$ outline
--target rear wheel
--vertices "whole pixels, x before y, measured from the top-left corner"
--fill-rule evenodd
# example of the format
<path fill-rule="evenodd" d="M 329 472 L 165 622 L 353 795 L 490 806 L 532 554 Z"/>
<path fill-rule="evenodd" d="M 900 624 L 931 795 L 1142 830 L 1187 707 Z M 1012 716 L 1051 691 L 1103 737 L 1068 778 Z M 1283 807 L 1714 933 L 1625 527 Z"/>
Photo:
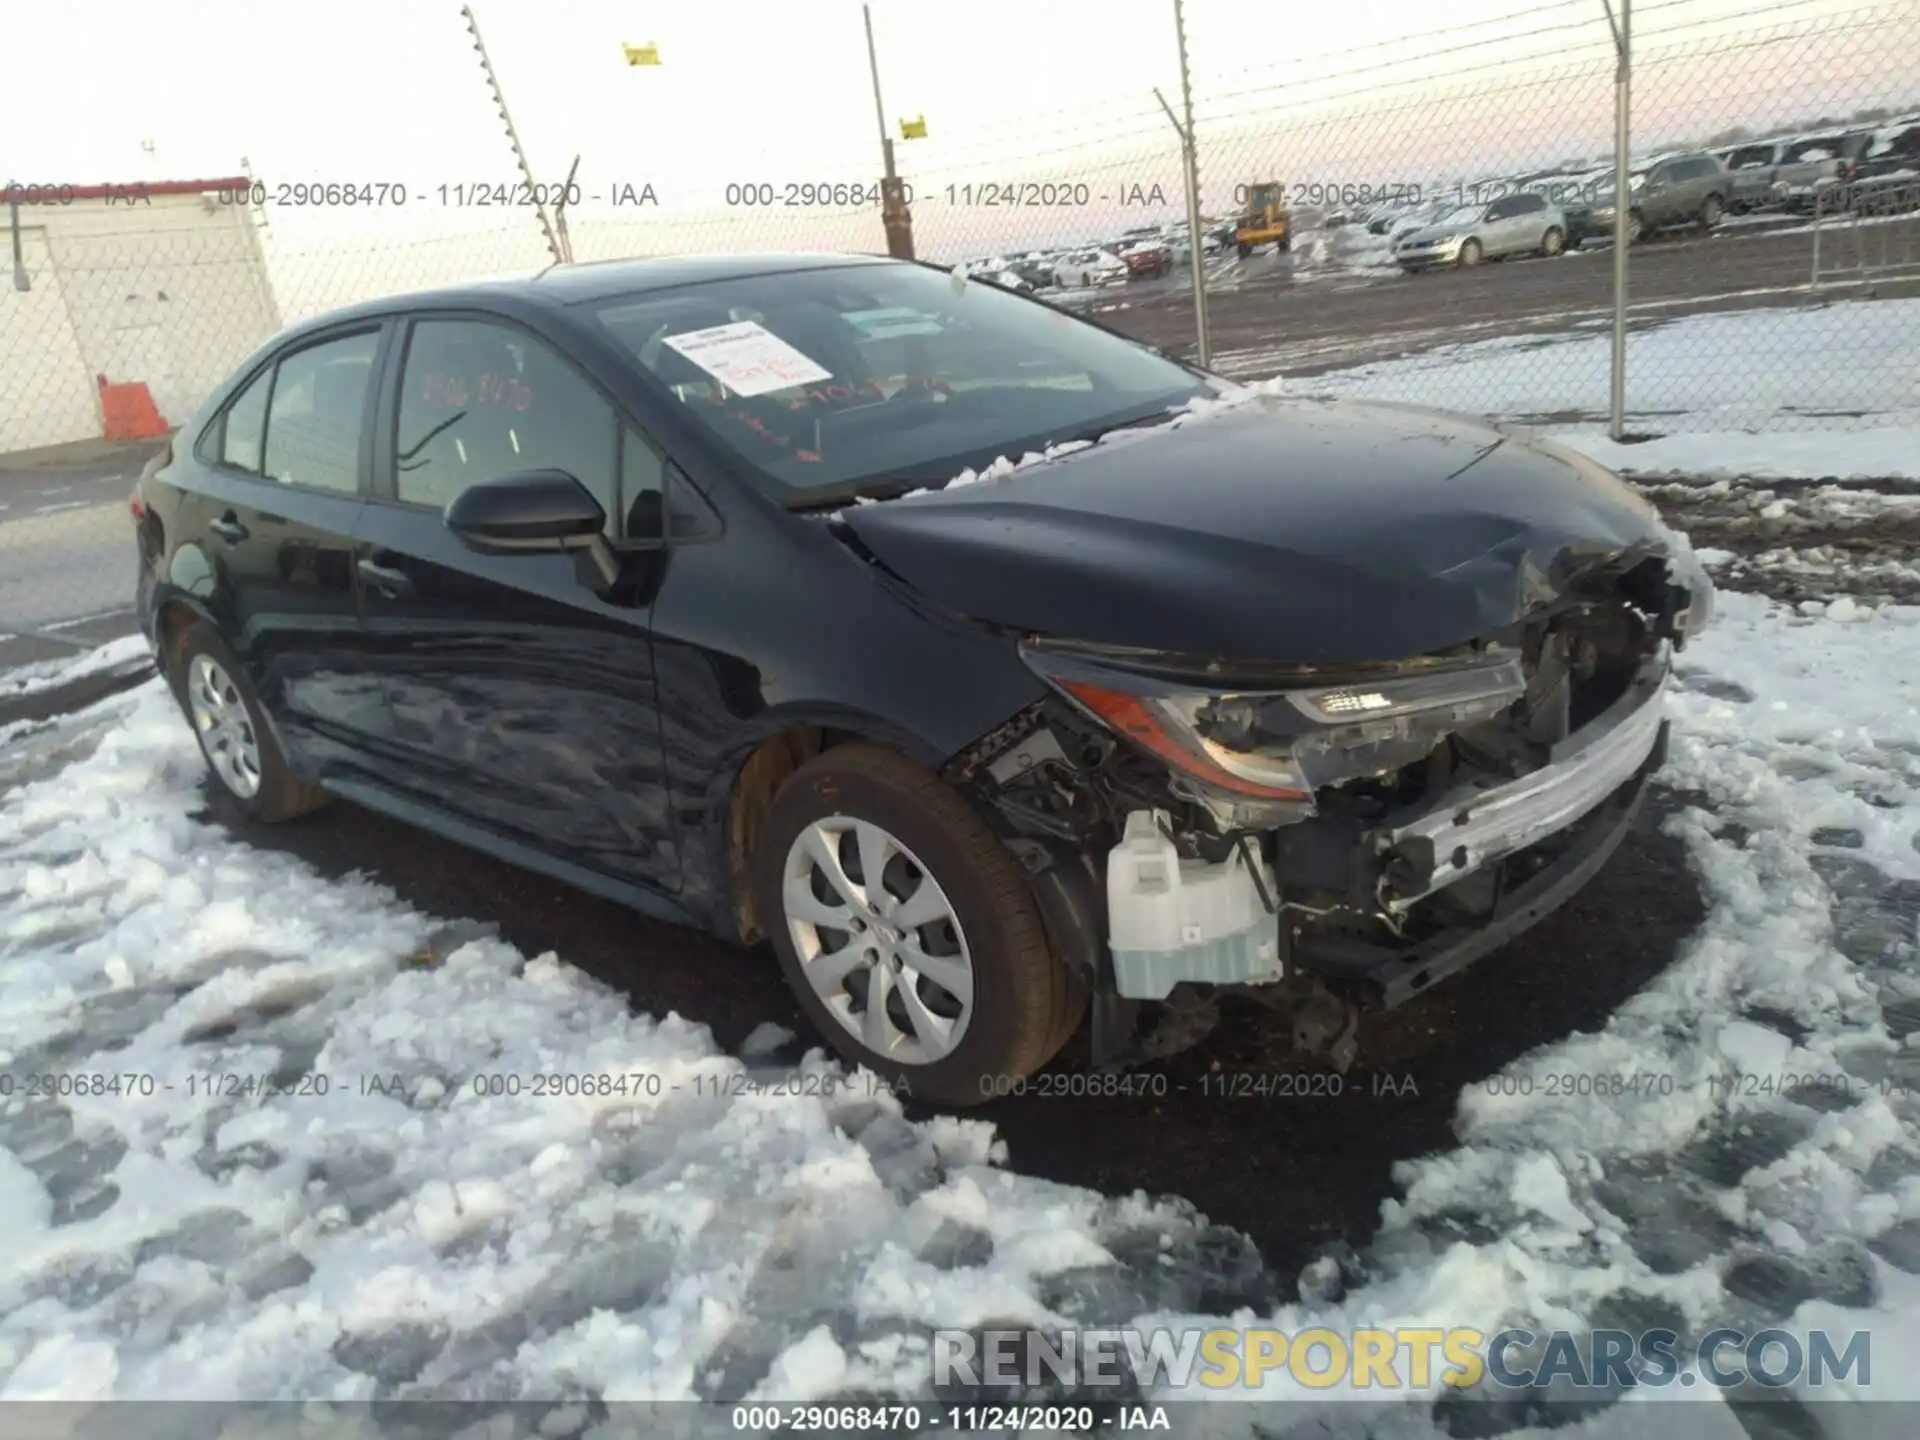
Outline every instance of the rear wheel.
<path fill-rule="evenodd" d="M 1542 256 L 1551 257 L 1559 255 L 1565 249 L 1565 234 L 1559 227 L 1549 227 L 1542 239 L 1539 252 Z"/>
<path fill-rule="evenodd" d="M 229 799 L 251 819 L 271 823 L 291 819 L 321 807 L 328 798 L 324 791 L 301 782 L 292 774 L 241 665 L 213 628 L 203 622 L 192 625 L 183 636 L 173 667 L 176 692 L 210 769 Z"/>
<path fill-rule="evenodd" d="M 1070 1038 L 1085 1000 L 1054 953 L 1027 881 L 1011 854 L 967 803 L 930 771 L 876 745 L 851 744 L 827 751 L 793 772 L 774 799 L 755 857 L 756 902 L 795 997 L 823 1038 L 849 1063 L 868 1067 L 915 1098 L 957 1108 L 980 1104 L 1043 1067 Z"/>
<path fill-rule="evenodd" d="M 1461 245 L 1458 256 L 1458 263 L 1462 268 L 1480 265 L 1484 255 L 1483 247 L 1477 239 L 1469 238 Z"/>

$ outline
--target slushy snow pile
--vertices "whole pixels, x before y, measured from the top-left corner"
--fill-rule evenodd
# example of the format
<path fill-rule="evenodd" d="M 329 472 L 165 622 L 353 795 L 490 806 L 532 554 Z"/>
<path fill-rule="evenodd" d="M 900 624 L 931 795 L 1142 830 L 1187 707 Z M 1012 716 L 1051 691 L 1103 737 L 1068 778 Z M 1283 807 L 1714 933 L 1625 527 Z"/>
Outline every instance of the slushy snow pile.
<path fill-rule="evenodd" d="M 1920 1231 L 1920 1009 L 1920 609 L 1776 605 L 1726 594 L 1715 627 L 1684 656 L 1667 784 L 1689 801 L 1670 822 L 1687 844 L 1710 914 L 1670 968 L 1603 1028 L 1538 1051 L 1459 1099 L 1457 1148 L 1404 1166 L 1374 1242 L 1345 1275 L 1318 1261 L 1300 1287 L 1269 1284 L 1249 1246 L 1172 1199 L 1104 1196 L 1027 1178 L 983 1122 L 908 1119 L 884 1092 L 744 1098 L 699 1083 L 745 1065 L 684 1019 L 631 1014 L 622 997 L 564 963 L 419 914 L 378 883 L 327 880 L 297 859 L 236 841 L 201 818 L 203 766 L 174 704 L 157 682 L 16 738 L 0 762 L 0 1069 L 14 1080 L 0 1104 L 0 1398 L 474 1398 L 552 1401 L 925 1394 L 933 1326 L 1182 1324 L 1567 1326 L 1669 1324 L 1693 1341 L 1714 1325 L 1873 1328 L 1875 1397 L 1919 1398 Z M 1276 1371 L 1267 1388 L 1383 1434 L 1434 1435 L 1457 1397 L 1301 1390 Z M 606 1096 L 489 1095 L 482 1076 L 549 1071 L 644 1077 Z M 1547 1095 L 1553 1074 L 1671 1075 L 1661 1093 Z M 1726 1085 L 1734 1072 L 1854 1075 L 1857 1087 L 1787 1095 Z M 117 1094 L 27 1094 L 27 1075 L 153 1076 Z M 281 1093 L 199 1094 L 219 1074 L 274 1076 Z M 1632 1399 L 1586 1422 L 1591 1434 L 1643 1428 Z M 1248 1144 L 1285 1145 L 1274 1111 L 1249 1112 Z M 1700 1434 L 1737 1433 L 1701 1386 Z M 1255 1411 L 1218 1405 L 1218 1433 L 1248 1434 Z"/>

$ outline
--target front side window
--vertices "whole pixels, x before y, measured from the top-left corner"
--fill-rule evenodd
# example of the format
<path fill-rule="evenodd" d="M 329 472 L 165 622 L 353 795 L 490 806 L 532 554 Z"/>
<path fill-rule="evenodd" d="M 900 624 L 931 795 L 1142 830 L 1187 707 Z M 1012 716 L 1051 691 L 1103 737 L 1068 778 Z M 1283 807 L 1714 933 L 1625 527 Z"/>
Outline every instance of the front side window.
<path fill-rule="evenodd" d="M 264 443 L 264 473 L 283 483 L 350 493 L 358 490 L 367 398 L 379 341 L 378 332 L 370 331 L 302 348 L 279 361 L 273 384 Z"/>
<path fill-rule="evenodd" d="M 526 471 L 559 469 L 581 482 L 611 518 L 619 507 L 619 422 L 612 406 L 584 377 L 543 342 L 513 326 L 492 320 L 426 320 L 413 326 L 402 374 L 396 445 L 396 495 L 400 502 L 442 508 L 469 486 Z"/>
<path fill-rule="evenodd" d="M 681 405 L 713 439 L 744 462 L 750 476 L 782 500 L 806 503 L 814 497 L 875 486 L 941 484 L 967 468 L 1141 420 L 1217 391 L 1215 384 L 1135 343 L 997 288 L 905 263 L 851 265 L 693 284 L 600 305 L 597 316 L 661 392 Z"/>

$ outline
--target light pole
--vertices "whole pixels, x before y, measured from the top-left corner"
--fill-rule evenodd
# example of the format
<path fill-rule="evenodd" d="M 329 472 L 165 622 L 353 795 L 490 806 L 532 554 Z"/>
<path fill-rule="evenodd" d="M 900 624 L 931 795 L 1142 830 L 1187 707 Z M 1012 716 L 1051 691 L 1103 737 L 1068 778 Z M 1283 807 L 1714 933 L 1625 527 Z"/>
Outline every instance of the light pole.
<path fill-rule="evenodd" d="M 1616 45 L 1615 112 L 1615 149 L 1613 319 L 1610 365 L 1609 436 L 1618 443 L 1625 437 L 1627 317 L 1630 242 L 1631 52 L 1631 0 L 1619 0 L 1617 17 L 1614 8 L 1615 0 L 1603 0 Z"/>
<path fill-rule="evenodd" d="M 886 236 L 888 253 L 893 258 L 911 260 L 915 257 L 910 206 L 896 171 L 893 139 L 889 133 L 882 97 L 870 5 L 863 4 L 863 15 L 875 106 L 882 149 L 884 176 L 882 183 L 882 218 Z"/>

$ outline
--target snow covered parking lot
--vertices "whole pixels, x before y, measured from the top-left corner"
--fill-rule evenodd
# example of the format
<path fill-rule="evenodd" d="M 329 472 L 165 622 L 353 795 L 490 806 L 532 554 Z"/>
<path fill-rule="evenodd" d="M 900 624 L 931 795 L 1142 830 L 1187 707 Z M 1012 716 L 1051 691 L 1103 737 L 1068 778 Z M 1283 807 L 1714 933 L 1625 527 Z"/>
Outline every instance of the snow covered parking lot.
<path fill-rule="evenodd" d="M 1452 1142 L 1400 1167 L 1371 1242 L 1275 1277 L 1252 1244 L 1181 1202 L 1051 1183 L 985 1122 L 909 1118 L 898 1100 L 845 1077 L 839 1093 L 752 1094 L 726 1076 L 795 1074 L 759 1034 L 730 1057 L 700 1024 L 632 1012 L 624 996 L 552 955 L 528 956 L 476 926 L 433 919 L 367 878 L 330 878 L 296 856 L 241 839 L 205 816 L 198 752 L 159 684 L 9 735 L 0 806 L 0 1024 L 9 1089 L 0 1109 L 0 1397 L 640 1400 L 924 1396 L 934 1326 L 1218 1323 L 1580 1326 L 1664 1321 L 1694 1340 L 1714 1325 L 1870 1328 L 1877 1352 L 1872 1397 L 1912 1396 L 1897 1357 L 1920 1351 L 1920 970 L 1920 608 L 1889 605 L 1867 584 L 1831 600 L 1734 593 L 1686 663 L 1666 788 L 1706 918 L 1663 971 L 1597 1028 L 1557 1038 L 1457 1093 Z M 1858 494 L 1784 491 L 1755 505 L 1720 486 L 1721 510 L 1778 528 L 1776 550 L 1876 507 Z M 1459 1396 L 1383 1401 L 1369 1392 L 1304 1392 L 1276 1373 L 1268 1391 L 1411 1434 L 1454 1425 Z M 491 1095 L 487 1076 L 628 1076 L 627 1094 Z M 1268 1106 L 1236 1119 L 1243 1146 L 1285 1154 L 1292 1119 Z M 1553 1077 L 1638 1075 L 1667 1079 L 1633 1094 Z M 1245 1433 L 1262 1410 L 1223 1410 L 1222 1433 Z M 1482 1434 L 1519 1420 L 1506 1396 Z M 217 1076 L 273 1077 L 265 1091 Z M 837 1075 L 814 1055 L 796 1073 Z"/>

